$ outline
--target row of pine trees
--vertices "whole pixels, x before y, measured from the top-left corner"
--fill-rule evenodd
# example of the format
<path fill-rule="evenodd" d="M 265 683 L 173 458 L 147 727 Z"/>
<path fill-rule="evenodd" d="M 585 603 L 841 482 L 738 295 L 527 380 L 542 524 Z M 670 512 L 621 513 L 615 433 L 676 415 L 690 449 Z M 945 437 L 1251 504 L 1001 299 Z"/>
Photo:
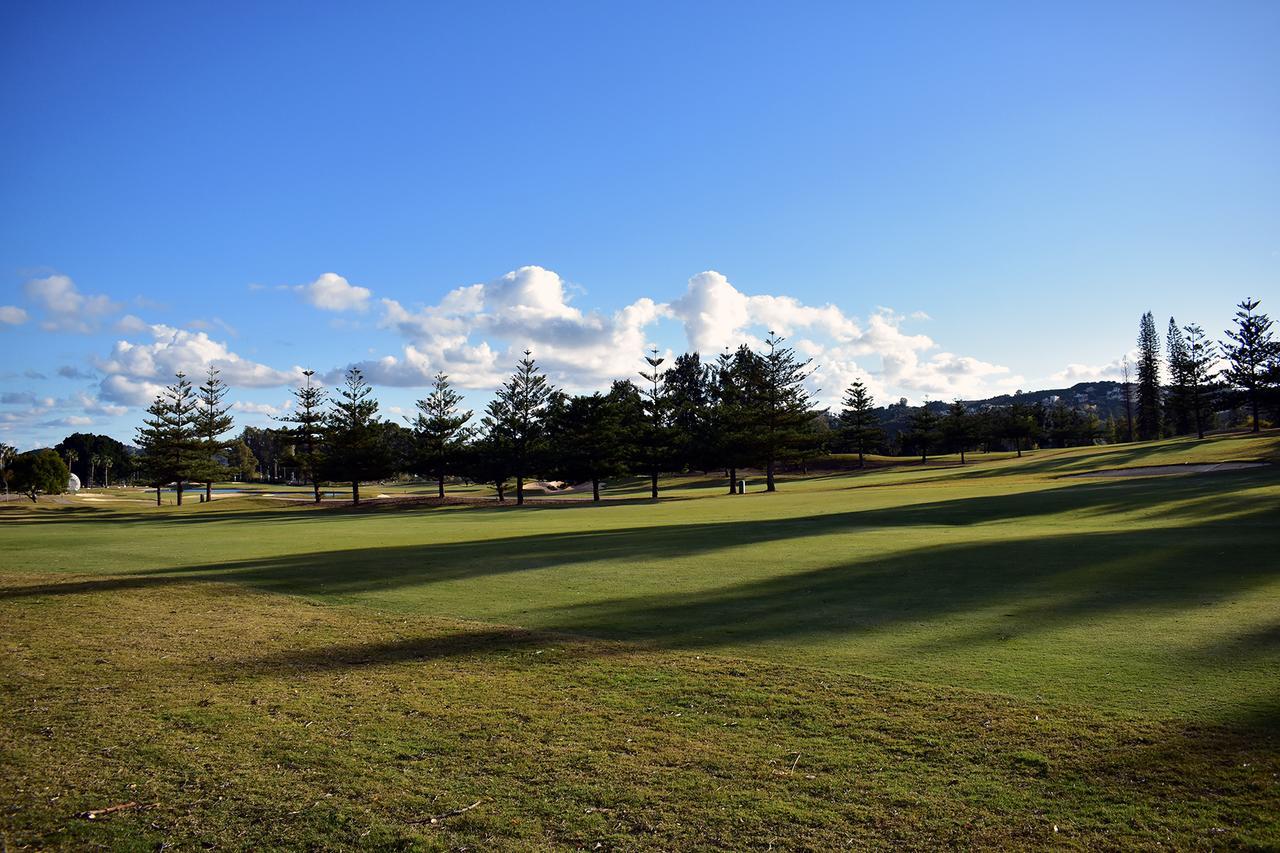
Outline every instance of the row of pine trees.
<path fill-rule="evenodd" d="M 526 481 L 533 476 L 590 484 L 596 501 L 603 481 L 626 474 L 647 476 L 655 498 L 663 472 L 724 471 L 731 493 L 743 468 L 763 469 L 768 492 L 776 490 L 778 467 L 832 448 L 858 454 L 858 464 L 885 446 L 885 432 L 874 399 L 864 384 L 856 381 L 845 392 L 838 416 L 817 409 L 805 385 L 813 367 L 772 331 L 760 353 L 744 345 L 707 364 L 697 352 L 680 355 L 669 365 L 652 350 L 636 381 L 616 380 L 607 392 L 571 395 L 554 387 L 528 350 L 477 419 L 441 372 L 407 428 L 380 418 L 372 388 L 358 369 L 348 369 L 342 385 L 330 393 L 308 370 L 279 432 L 290 444 L 289 463 L 297 476 L 311 484 L 318 503 L 325 483 L 350 483 L 354 503 L 360 500 L 360 484 L 405 472 L 433 478 L 443 498 L 447 477 L 491 484 L 502 501 L 513 482 L 516 504 L 524 503 Z M 1280 355 L 1267 317 L 1252 298 L 1239 304 L 1235 327 L 1217 344 L 1196 324 L 1180 327 L 1172 318 L 1162 342 L 1150 311 L 1141 318 L 1135 384 L 1124 362 L 1125 424 L 1105 429 L 1096 416 L 1073 407 L 1014 404 L 979 412 L 956 400 L 945 411 L 928 403 L 912 411 L 899 445 L 926 460 L 931 452 L 960 453 L 1008 446 L 1019 454 L 1038 443 L 1066 446 L 1101 440 L 1143 440 L 1194 433 L 1202 437 L 1212 423 L 1214 400 L 1227 385 L 1245 395 L 1257 431 L 1262 407 L 1280 381 Z M 142 470 L 152 484 L 175 483 L 180 504 L 185 483 L 202 483 L 209 499 L 213 484 L 233 469 L 252 470 L 252 453 L 244 443 L 224 440 L 232 425 L 225 385 L 213 369 L 197 388 L 183 374 L 154 401 L 138 434 Z M 1227 367 L 1215 374 L 1220 357 Z"/>
<path fill-rule="evenodd" d="M 1236 389 L 1249 410 L 1253 433 L 1261 430 L 1263 405 L 1272 404 L 1280 381 L 1280 346 L 1274 338 L 1272 319 L 1260 310 L 1260 300 L 1249 298 L 1237 304 L 1234 328 L 1225 331 L 1225 339 L 1215 343 L 1197 323 L 1180 327 L 1173 317 L 1169 321 L 1165 338 L 1165 357 L 1161 356 L 1161 340 L 1152 311 L 1141 316 L 1137 341 L 1136 394 L 1127 358 L 1123 365 L 1127 428 L 1126 440 L 1152 440 L 1167 436 L 1197 435 L 1201 439 L 1213 423 L 1216 389 Z M 1162 382 L 1162 365 L 1168 377 L 1167 385 Z"/>

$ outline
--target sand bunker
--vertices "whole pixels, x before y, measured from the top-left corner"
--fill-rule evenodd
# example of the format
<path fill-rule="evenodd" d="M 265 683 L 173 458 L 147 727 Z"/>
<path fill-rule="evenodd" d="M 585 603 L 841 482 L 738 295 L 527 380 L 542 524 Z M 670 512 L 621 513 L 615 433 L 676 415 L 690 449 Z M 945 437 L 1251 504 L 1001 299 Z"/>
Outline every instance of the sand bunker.
<path fill-rule="evenodd" d="M 1264 467 L 1270 464 L 1265 462 L 1223 462 L 1213 463 L 1179 464 L 1108 469 L 1071 474 L 1065 476 L 1072 477 L 1128 477 L 1196 474 Z"/>

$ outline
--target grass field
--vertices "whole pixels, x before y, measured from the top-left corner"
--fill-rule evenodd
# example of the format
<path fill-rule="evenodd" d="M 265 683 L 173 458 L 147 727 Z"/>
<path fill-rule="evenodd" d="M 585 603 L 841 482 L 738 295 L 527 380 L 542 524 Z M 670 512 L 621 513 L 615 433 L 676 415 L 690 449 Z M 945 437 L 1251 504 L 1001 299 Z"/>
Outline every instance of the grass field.
<path fill-rule="evenodd" d="M 565 500 L 515 507 L 314 507 L 255 496 L 160 508 L 130 501 L 0 505 L 0 619 L 3 750 L 0 832 L 6 846 L 302 845 L 425 848 L 975 846 L 1280 846 L 1280 465 L 1202 475 L 1097 479 L 1064 475 L 1137 465 L 1280 459 L 1280 433 L 971 458 L 791 478 L 777 494 L 722 495 L 722 481 L 683 477 L 655 505 L 636 484 L 614 483 L 600 507 Z M 130 801 L 135 807 L 90 821 L 76 814 Z"/>

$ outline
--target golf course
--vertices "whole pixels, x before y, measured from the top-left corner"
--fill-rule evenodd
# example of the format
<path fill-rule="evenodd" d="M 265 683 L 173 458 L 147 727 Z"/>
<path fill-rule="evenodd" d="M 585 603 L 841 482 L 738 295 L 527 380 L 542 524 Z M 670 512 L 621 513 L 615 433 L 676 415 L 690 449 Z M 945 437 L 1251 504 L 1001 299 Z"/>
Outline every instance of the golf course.
<path fill-rule="evenodd" d="M 489 499 L 440 504 L 374 485 L 360 508 L 239 492 L 206 503 L 154 506 L 154 492 L 121 490 L 0 503 L 0 713 L 7 735 L 0 747 L 0 837 L 6 850 L 56 846 L 133 849 L 289 847 L 427 849 L 815 849 L 909 846 L 1168 848 L 1277 847 L 1280 829 L 1280 432 L 1132 444 L 933 458 L 926 464 L 875 457 L 868 468 L 783 476 L 771 495 L 748 473 L 747 495 L 729 495 L 720 476 L 665 479 L 658 502 L 640 480 L 610 483 L 599 505 L 567 495 L 503 506 Z"/>

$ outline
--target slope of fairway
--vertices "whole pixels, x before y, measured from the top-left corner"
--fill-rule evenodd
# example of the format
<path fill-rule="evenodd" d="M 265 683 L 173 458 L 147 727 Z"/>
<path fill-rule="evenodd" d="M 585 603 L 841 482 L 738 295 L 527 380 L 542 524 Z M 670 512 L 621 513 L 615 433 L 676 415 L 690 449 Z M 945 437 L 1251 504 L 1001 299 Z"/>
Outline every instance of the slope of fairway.
<path fill-rule="evenodd" d="M 112 577 L 83 580 L 77 589 L 137 588 L 209 578 L 336 602 L 776 660 L 836 670 L 1218 721 L 1275 712 L 1280 576 L 1275 561 L 1280 513 L 1280 477 L 1274 467 L 1206 476 L 1101 482 L 1059 478 L 1061 473 L 1133 463 L 1272 458 L 1278 441 L 1272 436 L 1059 451 L 961 468 L 908 468 L 788 482 L 778 494 L 514 509 L 433 509 L 342 511 L 275 505 L 264 499 L 127 512 L 104 507 L 5 508 L 3 530 L 9 545 L 5 571 L 67 571 Z"/>
<path fill-rule="evenodd" d="M 1276 459 L 1280 435 L 1031 453 L 1025 457 L 899 466 L 786 480 L 778 494 L 721 495 L 715 480 L 680 477 L 664 502 L 639 501 L 624 482 L 603 506 L 317 508 L 253 495 L 175 508 L 78 500 L 0 506 L 0 711 L 8 736 L 0 747 L 0 843 L 45 846 L 380 846 L 414 848 L 644 847 L 1039 846 L 1050 840 L 1097 847 L 1191 847 L 1280 844 L 1280 466 L 1189 476 L 1083 480 L 1067 474 L 1138 465 Z M 75 818 L 77 812 L 132 803 L 100 822 Z"/>
<path fill-rule="evenodd" d="M 640 849 L 1037 848 L 1050 844 L 1110 848 L 1259 846 L 1280 842 L 1280 749 L 1273 731 L 1186 724 L 968 691 L 495 628 L 479 624 L 330 607 L 203 582 L 69 592 L 63 575 L 16 578 L 1 606 L 0 714 L 7 735 L 0 744 L 0 842 L 7 850 L 40 847 L 139 849 Z M 84 814 L 115 806 L 126 808 L 90 821 Z"/>

